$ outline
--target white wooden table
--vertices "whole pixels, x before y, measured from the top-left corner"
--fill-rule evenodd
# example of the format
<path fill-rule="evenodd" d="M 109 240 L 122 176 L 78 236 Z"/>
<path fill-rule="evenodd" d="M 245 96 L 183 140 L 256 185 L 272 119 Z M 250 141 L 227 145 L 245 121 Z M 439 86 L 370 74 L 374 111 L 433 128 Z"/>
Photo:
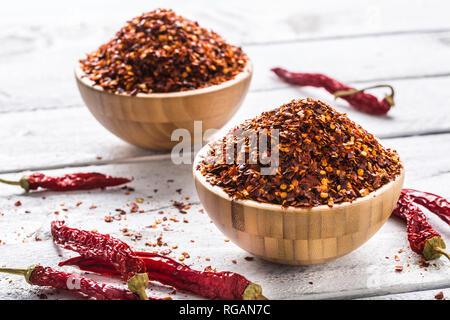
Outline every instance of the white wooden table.
<path fill-rule="evenodd" d="M 164 245 L 155 249 L 171 249 L 170 257 L 178 258 L 184 250 L 191 255 L 185 262 L 200 270 L 210 265 L 220 270 L 236 271 L 261 284 L 269 299 L 315 299 L 332 298 L 355 299 L 432 299 L 440 291 L 450 297 L 449 261 L 440 258 L 425 268 L 419 263 L 419 257 L 409 249 L 403 223 L 391 218 L 374 237 L 351 254 L 326 264 L 297 267 L 276 265 L 259 259 L 245 260 L 249 254 L 225 239 L 203 212 L 195 191 L 189 165 L 173 165 L 166 154 L 136 148 L 123 142 L 99 125 L 84 105 L 75 86 L 73 68 L 79 58 L 108 40 L 129 19 L 159 6 L 169 8 L 216 31 L 232 43 L 241 45 L 253 61 L 255 72 L 250 91 L 242 107 L 224 129 L 295 98 L 314 97 L 334 106 L 398 151 L 406 166 L 406 186 L 426 190 L 450 197 L 450 38 L 449 2 L 441 1 L 264 1 L 106 1 L 34 1 L 5 3 L 0 10 L 0 171 L 1 177 L 14 179 L 36 169 L 48 174 L 96 170 L 115 175 L 134 176 L 133 192 L 119 189 L 61 194 L 45 192 L 26 194 L 11 186 L 0 186 L 0 266 L 22 267 L 37 263 L 54 266 L 65 257 L 74 255 L 53 245 L 49 232 L 50 220 L 65 219 L 68 225 L 111 234 L 142 250 L 155 250 L 151 245 L 162 232 Z M 335 102 L 325 90 L 291 87 L 277 80 L 269 71 L 274 65 L 307 72 L 322 72 L 355 86 L 366 86 L 381 82 L 392 84 L 397 91 L 395 108 L 386 117 L 374 117 L 355 111 L 343 102 Z M 64 293 L 30 287 L 19 277 L 1 275 L 0 280 L 0 299 L 38 299 L 43 292 L 48 299 L 64 299 L 72 297 Z M 429 220 L 450 244 L 449 227 L 431 215 Z M 181 201 L 191 206 L 187 214 L 180 214 L 171 200 Z M 171 290 L 154 283 L 150 294 L 166 296 Z M 127 212 L 122 219 L 107 223 L 103 217 L 117 214 L 116 208 Z M 130 206 L 138 197 L 144 200 L 139 206 L 143 213 L 130 213 Z M 197 298 L 178 291 L 174 299 Z M 156 225 L 163 216 L 176 218 Z M 403 272 L 395 272 L 396 265 L 404 266 Z M 136 236 L 125 236 L 124 228 Z"/>

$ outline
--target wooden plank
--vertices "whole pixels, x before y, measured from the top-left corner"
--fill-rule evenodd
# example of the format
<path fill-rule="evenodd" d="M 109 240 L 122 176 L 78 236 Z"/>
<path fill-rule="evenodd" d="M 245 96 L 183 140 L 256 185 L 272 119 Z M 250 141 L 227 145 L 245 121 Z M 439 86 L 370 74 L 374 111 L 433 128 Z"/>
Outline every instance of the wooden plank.
<path fill-rule="evenodd" d="M 53 266 L 59 261 L 75 254 L 55 248 L 50 239 L 49 222 L 55 219 L 64 219 L 71 226 L 108 233 L 130 243 L 134 248 L 148 251 L 168 249 L 177 244 L 178 249 L 172 249 L 170 256 L 178 258 L 184 250 L 192 257 L 184 261 L 199 269 L 211 265 L 219 270 L 235 271 L 262 285 L 269 299 L 361 298 L 423 290 L 440 290 L 450 285 L 446 270 L 450 262 L 443 259 L 435 260 L 425 269 L 421 267 L 416 254 L 412 253 L 408 246 L 403 223 L 397 219 L 391 218 L 376 235 L 361 247 L 348 255 L 325 264 L 297 267 L 276 265 L 262 260 L 246 261 L 248 254 L 230 242 L 225 242 L 224 237 L 201 210 L 192 179 L 189 165 L 174 165 L 167 161 L 157 161 L 148 163 L 125 164 L 112 166 L 73 168 L 73 171 L 98 170 L 115 175 L 134 176 L 135 180 L 130 185 L 136 191 L 129 193 L 119 188 L 101 191 L 62 193 L 41 192 L 25 194 L 11 186 L 0 186 L 0 230 L 2 265 L 15 266 L 24 266 L 36 263 Z M 405 160 L 406 186 L 427 190 L 450 198 L 450 186 L 447 182 L 450 177 L 450 163 L 442 164 L 439 160 L 447 158 L 450 154 L 448 147 L 433 149 L 433 157 L 428 156 L 426 164 L 420 163 L 422 154 L 431 154 L 432 146 L 440 145 L 439 136 L 428 136 L 390 140 Z M 8 299 L 37 298 L 36 294 L 49 291 L 34 289 L 28 292 L 26 283 L 11 276 L 1 276 L 0 294 L 0 298 Z M 449 243 L 450 237 L 447 226 L 434 216 L 430 216 L 430 221 Z M 187 214 L 182 214 L 171 204 L 173 200 L 182 202 L 191 206 Z M 108 223 L 104 221 L 105 215 L 118 215 L 118 208 L 127 212 L 121 219 Z M 146 242 L 155 243 L 160 233 L 167 246 L 146 246 Z M 137 203 L 144 212 L 130 213 L 131 202 Z M 167 295 L 168 291 L 153 287 L 152 294 Z M 129 233 L 142 235 L 136 239 L 121 232 L 125 227 Z M 395 265 L 404 265 L 404 272 L 395 272 Z M 66 169 L 46 172 L 52 175 L 69 171 Z M 160 224 L 155 221 L 175 217 L 179 222 L 168 220 Z M 174 299 L 191 297 L 177 294 Z M 38 256 L 30 256 L 29 252 L 39 252 Z M 48 298 L 67 297 L 56 294 Z M 14 205 L 19 199 L 21 206 Z M 137 198 L 142 198 L 143 202 L 139 203 Z M 15 279 L 11 284 L 8 279 Z M 5 176 L 11 178 L 19 175 Z"/>
<path fill-rule="evenodd" d="M 85 107 L 63 109 L 41 110 L 3 114 L 0 132 L 0 149 L 6 151 L 0 153 L 0 172 L 33 168 L 50 168 L 55 166 L 82 165 L 122 160 L 156 155 L 160 157 L 161 153 L 145 150 L 129 145 L 112 135 L 97 122 Z M 360 124 L 369 131 L 382 138 L 431 133 L 450 132 L 450 113 L 443 110 L 449 110 L 450 92 L 442 89 L 450 86 L 450 78 L 395 81 L 390 82 L 397 89 L 396 98 L 397 105 L 389 112 L 388 116 L 377 117 L 359 112 L 348 106 L 345 101 L 336 101 L 323 89 L 290 87 L 266 92 L 253 92 L 249 94 L 238 112 L 218 134 L 224 133 L 230 128 L 263 112 L 274 108 L 295 98 L 314 97 L 336 107 L 338 111 L 347 113 L 351 119 Z M 439 143 L 444 148 L 448 148 L 448 143 L 442 139 Z M 380 96 L 384 93 L 376 91 Z M 103 160 L 98 160 L 99 155 Z"/>
<path fill-rule="evenodd" d="M 448 3 L 437 0 L 425 1 L 415 1 L 399 0 L 395 1 L 383 0 L 368 4 L 364 2 L 350 0 L 338 1 L 320 0 L 312 2 L 298 2 L 286 0 L 275 2 L 268 0 L 258 1 L 257 5 L 249 1 L 232 0 L 225 2 L 213 2 L 206 0 L 194 0 L 187 3 L 181 0 L 154 1 L 150 4 L 144 0 L 133 1 L 124 6 L 121 1 L 84 1 L 71 1 L 69 11 L 66 4 L 54 4 L 47 0 L 38 4 L 31 2 L 24 8 L 20 4 L 12 2 L 2 8 L 0 24 L 9 29 L 19 29 L 30 28 L 48 39 L 52 38 L 52 42 L 73 40 L 73 37 L 89 36 L 93 33 L 100 34 L 103 38 L 111 35 L 128 20 L 142 13 L 159 7 L 170 8 L 192 20 L 197 20 L 202 26 L 210 28 L 223 35 L 226 39 L 241 44 L 261 44 L 302 40 L 308 40 L 325 37 L 356 36 L 385 33 L 406 32 L 435 31 L 450 28 L 450 24 L 447 19 Z M 18 23 L 17 16 L 24 17 Z"/>
<path fill-rule="evenodd" d="M 249 11 L 256 10 L 255 15 L 242 16 L 243 7 L 218 4 L 216 11 L 202 7 L 197 17 L 224 25 L 218 30 L 238 35 L 247 34 L 252 39 L 265 39 L 265 45 L 244 44 L 244 49 L 253 61 L 255 70 L 251 91 L 263 91 L 287 86 L 271 75 L 270 68 L 281 65 L 296 71 L 322 72 L 346 82 L 383 79 L 450 75 L 449 46 L 450 32 L 445 29 L 434 29 L 427 33 L 390 33 L 386 36 L 373 36 L 360 38 L 344 37 L 339 38 L 327 37 L 344 24 L 342 35 L 351 34 L 349 30 L 361 30 L 355 26 L 354 15 L 365 16 L 355 11 L 342 10 L 337 4 L 320 6 L 314 2 L 312 12 L 324 10 L 316 19 L 318 25 L 310 28 L 295 25 L 302 19 L 295 19 L 295 10 L 273 9 L 276 4 L 267 3 L 268 7 L 260 6 Z M 76 2 L 72 11 L 53 4 L 39 10 L 48 10 L 45 15 L 35 15 L 31 6 L 20 21 L 11 21 L 19 9 L 13 6 L 2 12 L 0 22 L 0 38 L 4 44 L 0 49 L 0 82 L 4 84 L 0 90 L 0 112 L 10 112 L 27 110 L 63 108 L 83 105 L 73 78 L 73 69 L 79 58 L 111 38 L 115 32 L 127 19 L 144 10 L 143 3 L 123 10 L 117 10 L 114 3 L 89 3 L 90 10 L 83 10 L 86 4 Z M 321 41 L 293 42 L 277 42 L 273 44 L 278 35 L 290 34 L 291 24 L 294 35 L 303 34 L 307 38 L 324 37 Z M 380 15 L 382 20 L 397 9 L 403 13 L 394 15 L 406 24 L 408 14 L 396 3 L 394 7 Z M 430 13 L 443 14 L 436 2 L 434 6 L 425 6 Z M 303 4 L 292 2 L 305 15 L 311 15 Z M 411 20 L 418 14 L 429 17 L 413 5 Z M 271 37 L 259 26 L 266 26 L 276 29 Z M 264 20 L 275 11 L 279 17 L 271 23 Z M 409 28 L 421 26 L 414 24 L 427 19 L 414 19 Z M 287 19 L 288 26 L 278 23 L 280 19 Z M 430 21 L 443 21 L 447 24 L 448 19 L 440 20 L 434 16 Z M 46 19 L 47 15 L 60 17 L 58 20 Z M 380 11 L 383 6 L 373 5 L 372 9 Z M 265 23 L 253 21 L 253 17 L 263 19 Z M 409 30 L 404 28 L 397 29 L 393 28 L 387 30 Z M 223 6 L 229 6 L 222 15 Z M 99 10 L 107 10 L 99 16 Z M 82 11 L 83 16 L 73 14 Z M 232 26 L 244 26 L 235 30 Z M 394 21 L 393 16 L 385 19 Z"/>

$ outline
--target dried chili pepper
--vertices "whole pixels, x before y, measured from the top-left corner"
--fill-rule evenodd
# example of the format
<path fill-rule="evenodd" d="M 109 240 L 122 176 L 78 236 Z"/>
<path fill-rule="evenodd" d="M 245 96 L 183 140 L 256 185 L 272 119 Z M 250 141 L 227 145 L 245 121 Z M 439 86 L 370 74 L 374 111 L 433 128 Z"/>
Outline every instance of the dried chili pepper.
<path fill-rule="evenodd" d="M 446 199 L 442 197 L 432 193 L 411 189 L 402 189 L 402 194 L 406 194 L 411 198 L 413 202 L 423 206 L 429 210 L 434 213 L 445 222 L 450 226 L 450 202 Z"/>
<path fill-rule="evenodd" d="M 56 177 L 47 176 L 41 173 L 34 173 L 28 176 L 24 176 L 18 181 L 12 181 L 0 179 L 0 183 L 2 183 L 21 186 L 26 192 L 40 188 L 53 191 L 63 191 L 86 190 L 96 189 L 121 185 L 133 181 L 127 178 L 115 177 L 95 172 L 89 172 L 87 173 L 74 173 Z"/>
<path fill-rule="evenodd" d="M 325 89 L 337 98 L 341 98 L 345 100 L 356 109 L 370 114 L 381 115 L 386 114 L 394 104 L 394 90 L 392 86 L 388 85 L 378 85 L 369 87 L 362 89 L 356 89 L 342 83 L 325 75 L 316 73 L 294 73 L 282 68 L 273 68 L 272 70 L 279 78 L 288 83 L 300 86 L 311 86 Z M 380 101 L 374 96 L 363 91 L 370 89 L 380 87 L 390 87 L 391 93 L 387 95 Z"/>
<path fill-rule="evenodd" d="M 403 193 L 400 197 L 392 214 L 407 221 L 407 233 L 411 249 L 415 252 L 423 256 L 426 260 L 430 260 L 438 258 L 443 255 L 450 259 L 450 254 L 445 250 L 446 246 L 440 234 L 436 231 L 433 228 L 428 222 L 425 215 L 421 210 L 408 195 Z"/>
<path fill-rule="evenodd" d="M 51 231 L 54 242 L 66 249 L 77 252 L 84 257 L 97 259 L 109 262 L 119 271 L 121 276 L 128 284 L 129 289 L 137 294 L 144 300 L 148 299 L 145 290 L 148 285 L 148 276 L 146 272 L 146 266 L 140 258 L 134 256 L 133 252 L 129 246 L 125 243 L 108 235 L 103 235 L 98 233 L 71 228 L 64 225 L 64 221 L 53 221 L 51 224 Z"/>
<path fill-rule="evenodd" d="M 44 267 L 37 265 L 33 265 L 26 269 L 0 268 L 0 272 L 19 275 L 23 275 L 28 283 L 32 285 L 52 287 L 52 288 L 68 290 L 72 292 L 81 293 L 89 297 L 99 300 L 136 300 L 140 298 L 131 291 L 126 289 L 116 288 L 112 286 L 97 282 L 91 279 L 68 273 L 57 271 L 49 267 Z"/>
<path fill-rule="evenodd" d="M 260 202 L 278 204 L 283 206 L 304 207 L 312 207 L 322 205 L 332 206 L 339 203 L 348 202 L 367 195 L 393 180 L 400 174 L 402 167 L 398 154 L 393 150 L 383 147 L 375 137 L 345 116 L 324 103 L 311 99 L 292 100 L 293 101 L 244 122 L 231 130 L 222 138 L 211 143 L 209 152 L 199 163 L 197 168 L 210 184 L 221 187 L 229 196 L 238 199 L 248 199 Z M 261 153 L 265 151 L 251 146 L 249 137 L 255 137 L 264 132 L 270 133 L 275 130 L 279 131 L 278 148 L 278 164 L 272 174 L 261 174 L 267 166 L 251 159 L 261 159 Z M 242 151 L 233 152 L 241 147 Z"/>
<path fill-rule="evenodd" d="M 178 15 L 171 10 L 157 9 L 132 19 L 116 33 L 115 37 L 80 61 L 80 66 L 86 77 L 107 91 L 117 93 L 128 93 L 134 95 L 138 93 L 167 92 L 185 91 L 215 85 L 232 79 L 245 68 L 248 59 L 241 48 L 230 45 L 216 33 L 201 27 L 197 23 Z"/>
<path fill-rule="evenodd" d="M 177 289 L 191 292 L 210 299 L 241 300 L 263 300 L 267 299 L 262 295 L 262 290 L 260 286 L 251 282 L 241 275 L 231 272 L 218 272 L 200 271 L 194 270 L 185 265 L 181 264 L 170 258 L 155 253 L 135 252 L 135 255 L 143 260 L 147 267 L 147 273 L 150 279 L 169 285 Z M 60 266 L 67 265 L 73 265 L 77 266 L 82 270 L 96 273 L 108 276 L 117 276 L 120 274 L 111 263 L 99 260 L 80 256 L 59 263 Z"/>

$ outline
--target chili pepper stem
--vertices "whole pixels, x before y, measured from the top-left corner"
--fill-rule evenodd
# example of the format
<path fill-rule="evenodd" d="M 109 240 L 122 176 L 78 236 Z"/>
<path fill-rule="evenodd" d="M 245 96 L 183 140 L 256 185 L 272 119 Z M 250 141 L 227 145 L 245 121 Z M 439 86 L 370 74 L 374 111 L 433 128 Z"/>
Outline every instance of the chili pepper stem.
<path fill-rule="evenodd" d="M 424 256 L 426 260 L 432 260 L 438 258 L 442 255 L 446 256 L 449 260 L 450 258 L 450 254 L 449 252 L 445 250 L 446 246 L 446 245 L 442 238 L 438 236 L 436 236 L 427 240 L 425 243 L 423 251 L 423 256 Z"/>
<path fill-rule="evenodd" d="M 245 300 L 269 300 L 263 295 L 262 294 L 262 289 L 260 285 L 254 283 L 250 283 L 244 291 L 242 295 L 242 299 Z"/>
<path fill-rule="evenodd" d="M 25 277 L 26 281 L 31 284 L 29 280 L 31 275 L 31 274 L 37 266 L 38 265 L 33 265 L 27 268 L 0 268 L 0 273 L 5 273 L 17 275 L 21 275 Z"/>
<path fill-rule="evenodd" d="M 18 181 L 13 181 L 2 179 L 0 177 L 0 183 L 4 183 L 5 184 L 21 186 L 27 193 L 29 190 L 29 184 L 28 179 L 27 177 L 23 177 Z"/>
<path fill-rule="evenodd" d="M 141 299 L 142 300 L 149 300 L 149 299 L 146 292 L 146 288 L 147 288 L 149 284 L 149 280 L 148 275 L 147 273 L 136 273 L 133 277 L 128 280 L 128 288 L 134 293 L 138 295 Z"/>
<path fill-rule="evenodd" d="M 344 90 L 336 91 L 334 94 L 335 99 L 341 97 L 355 94 L 360 92 L 364 92 L 366 90 L 377 88 L 382 88 L 386 87 L 390 89 L 392 93 L 385 95 L 385 98 L 388 103 L 391 107 L 395 105 L 394 100 L 394 96 L 395 92 L 393 87 L 391 85 L 383 84 L 379 84 L 381 85 L 377 85 L 366 87 L 367 88 L 348 90 Z"/>
<path fill-rule="evenodd" d="M 440 253 L 446 257 L 450 260 L 450 253 L 444 249 L 439 247 L 435 247 L 434 249 L 436 249 L 434 250 Z"/>

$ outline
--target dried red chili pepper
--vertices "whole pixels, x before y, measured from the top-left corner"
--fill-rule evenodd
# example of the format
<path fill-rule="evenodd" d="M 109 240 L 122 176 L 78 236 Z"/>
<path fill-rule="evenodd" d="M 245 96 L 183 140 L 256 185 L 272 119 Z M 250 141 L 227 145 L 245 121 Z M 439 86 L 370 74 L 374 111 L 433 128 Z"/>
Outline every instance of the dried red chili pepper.
<path fill-rule="evenodd" d="M 134 256 L 133 252 L 129 246 L 125 243 L 108 235 L 103 235 L 98 233 L 71 228 L 64 225 L 64 221 L 53 221 L 51 224 L 51 231 L 54 242 L 66 249 L 77 252 L 84 257 L 97 259 L 109 262 L 119 271 L 121 276 L 128 284 L 129 289 L 137 294 L 144 300 L 148 299 L 145 290 L 148 285 L 148 276 L 146 272 L 146 266 L 142 260 Z"/>
<path fill-rule="evenodd" d="M 368 113 L 378 115 L 386 114 L 394 104 L 394 89 L 389 85 L 378 85 L 369 87 L 362 89 L 355 89 L 325 75 L 316 73 L 294 73 L 282 68 L 273 68 L 272 70 L 279 78 L 288 83 L 300 86 L 311 86 L 325 89 L 337 98 L 342 98 L 358 110 Z M 380 101 L 374 96 L 363 91 L 370 89 L 379 87 L 390 87 L 391 93 L 387 95 Z"/>
<path fill-rule="evenodd" d="M 263 300 L 267 299 L 262 295 L 262 290 L 260 286 L 251 282 L 241 275 L 231 272 L 218 272 L 200 271 L 194 270 L 185 265 L 181 264 L 170 258 L 155 253 L 135 252 L 134 254 L 143 260 L 147 267 L 147 273 L 150 279 L 169 285 L 177 289 L 191 292 L 210 299 L 239 300 Z M 110 263 L 96 259 L 87 258 L 80 256 L 59 263 L 60 266 L 67 265 L 73 265 L 77 266 L 82 270 L 96 273 L 108 276 L 116 276 L 120 274 Z"/>
<path fill-rule="evenodd" d="M 440 234 L 436 231 L 433 228 L 427 221 L 425 215 L 418 206 L 414 204 L 412 199 L 408 195 L 403 193 L 400 197 L 392 214 L 407 221 L 407 233 L 411 249 L 415 252 L 423 256 L 426 260 L 430 260 L 438 258 L 443 255 L 450 259 L 450 254 L 445 250 L 446 246 Z"/>
<path fill-rule="evenodd" d="M 413 202 L 423 206 L 429 210 L 434 213 L 445 222 L 450 226 L 450 202 L 446 199 L 442 197 L 432 193 L 411 189 L 402 189 L 402 194 L 406 194 L 411 198 Z"/>
<path fill-rule="evenodd" d="M 49 267 L 43 267 L 38 265 L 34 265 L 26 269 L 0 268 L 0 272 L 19 275 L 23 275 L 29 284 L 40 286 L 46 286 L 54 288 L 68 290 L 72 292 L 81 293 L 97 300 L 136 300 L 140 298 L 130 290 L 117 288 L 112 286 L 97 282 L 91 279 L 63 272 L 57 271 Z"/>
<path fill-rule="evenodd" d="M 28 176 L 24 176 L 18 181 L 12 181 L 0 179 L 1 184 L 2 183 L 21 186 L 26 192 L 40 188 L 53 191 L 63 191 L 86 190 L 96 189 L 121 185 L 133 181 L 127 178 L 115 177 L 95 172 L 89 172 L 87 173 L 74 173 L 56 177 L 47 176 L 41 173 L 34 173 Z"/>

